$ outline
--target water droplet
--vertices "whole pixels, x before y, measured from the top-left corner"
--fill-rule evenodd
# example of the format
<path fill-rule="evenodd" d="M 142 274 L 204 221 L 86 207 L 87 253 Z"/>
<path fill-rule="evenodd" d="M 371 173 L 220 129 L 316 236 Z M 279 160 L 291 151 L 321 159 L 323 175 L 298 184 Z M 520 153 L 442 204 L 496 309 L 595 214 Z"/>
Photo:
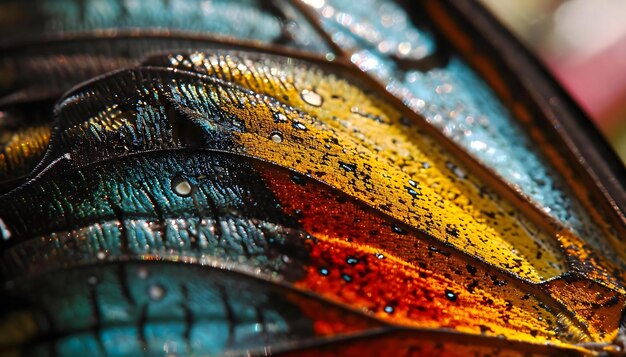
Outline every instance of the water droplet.
<path fill-rule="evenodd" d="M 349 256 L 348 258 L 347 256 L 346 262 L 347 264 L 354 265 L 358 263 L 360 261 L 357 258 Z"/>
<path fill-rule="evenodd" d="M 384 255 L 381 253 L 376 253 L 375 255 L 377 259 L 384 259 Z"/>
<path fill-rule="evenodd" d="M 274 122 L 279 123 L 283 123 L 288 121 L 288 119 L 286 115 L 282 113 L 278 112 L 276 113 L 274 113 Z"/>
<path fill-rule="evenodd" d="M 275 131 L 270 134 L 270 136 L 271 140 L 276 143 L 281 143 L 283 140 L 283 136 L 281 132 Z"/>
<path fill-rule="evenodd" d="M 181 177 L 177 177 L 172 180 L 172 188 L 174 192 L 180 196 L 185 197 L 190 195 L 192 191 L 192 186 L 190 182 L 186 179 Z"/>
<path fill-rule="evenodd" d="M 321 95 L 314 91 L 311 91 L 306 89 L 301 91 L 301 98 L 308 104 L 314 106 L 319 107 L 323 104 L 323 99 Z"/>
<path fill-rule="evenodd" d="M 163 287 L 157 284 L 154 284 L 149 287 L 148 291 L 148 295 L 152 300 L 157 301 L 162 300 L 165 295 L 166 291 Z"/>
<path fill-rule="evenodd" d="M 145 279 L 149 276 L 149 272 L 148 268 L 144 267 L 140 267 L 137 271 L 137 276 L 141 279 Z"/>
<path fill-rule="evenodd" d="M 341 168 L 346 171 L 353 172 L 355 172 L 357 168 L 357 165 L 353 163 L 345 163 L 340 161 L 339 164 L 340 168 Z"/>
<path fill-rule="evenodd" d="M 307 127 L 303 124 L 299 122 L 295 121 L 293 122 L 293 126 L 295 129 L 302 130 L 307 130 Z"/>
<path fill-rule="evenodd" d="M 411 196 L 416 197 L 420 196 L 420 194 L 412 188 L 408 186 L 407 191 Z"/>
<path fill-rule="evenodd" d="M 399 234 L 403 234 L 406 232 L 403 229 L 395 225 L 392 226 L 392 231 L 395 233 Z"/>
<path fill-rule="evenodd" d="M 388 305 L 384 307 L 384 311 L 389 314 L 392 314 L 394 312 L 394 308 L 393 307 Z"/>
<path fill-rule="evenodd" d="M 415 187 L 417 187 L 417 183 L 413 180 L 410 179 L 408 182 L 410 186 Z"/>
<path fill-rule="evenodd" d="M 343 281 L 350 282 L 352 281 L 352 277 L 350 275 L 346 274 L 342 274 L 342 278 L 345 280 Z"/>
<path fill-rule="evenodd" d="M 454 292 L 450 290 L 446 290 L 445 293 L 446 298 L 450 301 L 452 302 L 456 302 L 458 298 L 458 296 Z"/>
<path fill-rule="evenodd" d="M 99 251 L 96 256 L 97 256 L 97 259 L 102 260 L 104 260 L 106 257 L 106 253 L 102 251 Z"/>
<path fill-rule="evenodd" d="M 326 276 L 329 274 L 329 270 L 326 268 L 320 268 L 319 271 L 321 275 Z"/>

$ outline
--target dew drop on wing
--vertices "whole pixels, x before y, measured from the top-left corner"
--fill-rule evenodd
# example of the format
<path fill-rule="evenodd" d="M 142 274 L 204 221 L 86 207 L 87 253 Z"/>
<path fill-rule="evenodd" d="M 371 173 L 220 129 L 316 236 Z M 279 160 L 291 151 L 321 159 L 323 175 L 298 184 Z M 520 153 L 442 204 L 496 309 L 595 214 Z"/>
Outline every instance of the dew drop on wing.
<path fill-rule="evenodd" d="M 323 99 L 321 95 L 314 91 L 308 90 L 306 89 L 301 91 L 301 98 L 308 104 L 316 107 L 320 107 L 323 103 Z"/>
<path fill-rule="evenodd" d="M 275 143 L 282 143 L 283 141 L 283 135 L 282 133 L 278 131 L 275 131 L 270 134 L 270 139 Z"/>

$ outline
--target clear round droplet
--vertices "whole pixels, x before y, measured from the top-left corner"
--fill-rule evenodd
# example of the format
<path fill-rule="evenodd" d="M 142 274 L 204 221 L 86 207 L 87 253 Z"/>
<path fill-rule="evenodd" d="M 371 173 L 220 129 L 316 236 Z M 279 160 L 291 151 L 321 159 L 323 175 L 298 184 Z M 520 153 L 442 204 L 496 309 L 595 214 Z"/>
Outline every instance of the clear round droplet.
<path fill-rule="evenodd" d="M 299 122 L 293 122 L 292 126 L 296 129 L 301 130 L 307 130 L 307 127 L 303 124 Z"/>
<path fill-rule="evenodd" d="M 323 99 L 321 95 L 314 91 L 311 91 L 306 89 L 301 91 L 301 98 L 308 104 L 314 106 L 319 107 L 323 104 Z"/>
<path fill-rule="evenodd" d="M 288 121 L 288 119 L 286 115 L 282 113 L 279 112 L 274 114 L 274 122 L 279 123 L 284 123 Z"/>
<path fill-rule="evenodd" d="M 186 179 L 182 177 L 177 177 L 172 180 L 172 189 L 177 195 L 185 197 L 190 195 L 192 191 L 192 186 L 190 182 Z"/>
<path fill-rule="evenodd" d="M 283 135 L 281 132 L 275 131 L 270 134 L 270 139 L 275 143 L 281 143 L 283 140 Z"/>
<path fill-rule="evenodd" d="M 458 298 L 458 295 L 454 292 L 450 290 L 446 290 L 445 293 L 446 298 L 450 301 L 452 302 L 456 302 Z"/>
<path fill-rule="evenodd" d="M 144 267 L 142 267 L 137 270 L 137 274 L 140 279 L 146 279 L 149 275 L 149 273 L 148 268 Z"/>
<path fill-rule="evenodd" d="M 151 300 L 157 301 L 162 300 L 165 295 L 166 291 L 165 290 L 162 286 L 155 284 L 149 287 L 148 291 L 148 295 Z"/>

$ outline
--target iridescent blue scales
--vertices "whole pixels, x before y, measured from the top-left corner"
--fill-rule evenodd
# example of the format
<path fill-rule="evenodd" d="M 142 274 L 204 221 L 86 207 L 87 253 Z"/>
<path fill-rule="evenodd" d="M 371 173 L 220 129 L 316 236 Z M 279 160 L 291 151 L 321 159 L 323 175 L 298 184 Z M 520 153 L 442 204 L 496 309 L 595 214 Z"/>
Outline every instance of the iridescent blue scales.
<path fill-rule="evenodd" d="M 223 355 L 227 352 L 234 355 L 278 353 L 304 341 L 315 344 L 315 334 L 311 316 L 315 314 L 316 319 L 329 321 L 347 319 L 375 329 L 378 324 L 369 318 L 305 295 L 234 272 L 170 264 L 171 263 L 122 263 L 68 270 L 62 273 L 49 274 L 17 287 L 27 299 L 38 300 L 41 305 L 55 308 L 33 315 L 33 319 L 45 319 L 58 337 L 54 342 L 44 340 L 30 344 L 24 351 L 26 355 L 49 356 L 80 356 L 192 355 L 205 356 Z M 311 307 L 308 317 L 302 310 L 302 305 Z"/>
<path fill-rule="evenodd" d="M 113 0 L 62 0 L 58 1 L 38 0 L 27 4 L 22 4 L 18 1 L 7 1 L 2 4 L 3 11 L 17 18 L 8 26 L 0 27 L 4 35 L 11 33 L 13 40 L 21 38 L 32 38 L 38 35 L 53 35 L 57 33 L 73 34 L 84 32 L 101 31 L 105 33 L 144 30 L 204 34 L 210 34 L 224 37 L 249 39 L 261 42 L 276 42 L 319 51 L 327 49 L 325 43 L 320 40 L 318 35 L 288 1 L 279 0 L 266 1 L 250 0 L 241 0 L 237 1 L 219 0 L 208 1 L 198 0 L 178 0 L 156 1 L 150 4 L 135 1 Z"/>
<path fill-rule="evenodd" d="M 526 129 L 518 115 L 443 37 L 426 14 L 427 6 L 380 0 L 368 0 L 354 9 L 354 2 L 336 0 L 216 1 L 42 1 L 3 1 L 0 18 L 0 33 L 23 32 L 0 42 L 0 263 L 0 354 L 47 356 L 224 355 L 514 355 L 594 354 L 619 352 L 626 332 L 620 317 L 626 305 L 626 250 L 614 212 L 593 206 L 600 196 L 580 193 L 571 175 L 578 163 L 556 162 Z"/>
<path fill-rule="evenodd" d="M 284 0 L 260 1 L 255 0 L 239 1 L 157 1 L 150 5 L 135 1 L 81 0 L 53 1 L 39 0 L 27 4 L 20 1 L 6 1 L 0 4 L 0 11 L 16 18 L 10 22 L 17 25 L 3 27 L 0 22 L 1 44 L 4 48 L 0 60 L 0 73 L 6 74 L 0 85 L 0 106 L 37 99 L 56 98 L 73 85 L 97 75 L 119 68 L 133 66 L 137 59 L 148 53 L 170 49 L 209 48 L 220 42 L 230 42 L 235 39 L 245 40 L 237 46 L 252 46 L 270 43 L 316 52 L 327 51 L 327 46 L 300 13 Z"/>

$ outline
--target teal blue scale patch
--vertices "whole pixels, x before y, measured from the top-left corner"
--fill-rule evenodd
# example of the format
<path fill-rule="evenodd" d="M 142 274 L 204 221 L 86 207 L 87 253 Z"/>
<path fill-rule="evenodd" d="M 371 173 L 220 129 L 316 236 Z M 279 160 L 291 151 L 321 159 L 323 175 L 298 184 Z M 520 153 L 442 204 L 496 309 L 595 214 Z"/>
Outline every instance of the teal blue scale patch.
<path fill-rule="evenodd" d="M 299 229 L 294 218 L 284 213 L 249 159 L 209 151 L 179 150 L 150 153 L 109 160 L 71 172 L 53 169 L 28 185 L 27 189 L 13 192 L 2 199 L 0 213 L 5 223 L 14 233 L 11 243 L 15 244 L 14 253 L 5 253 L 2 262 L 5 277 L 38 272 L 61 267 L 65 264 L 81 264 L 104 260 L 150 257 L 169 260 L 187 260 L 204 264 L 224 264 L 252 271 L 257 269 L 269 273 L 280 272 L 290 279 L 296 278 L 300 269 L 295 269 L 308 255 L 304 242 L 307 234 Z M 180 177 L 186 178 L 190 189 L 189 195 L 181 196 L 173 182 Z M 24 224 L 21 217 L 44 217 L 34 220 L 40 224 Z M 57 203 L 69 197 L 73 199 L 64 203 L 62 210 L 56 210 Z M 31 262 L 40 259 L 40 264 L 23 264 L 24 258 Z M 283 255 L 288 255 L 290 264 L 284 264 Z M 40 236 L 42 241 L 32 239 Z"/>
<path fill-rule="evenodd" d="M 30 282 L 16 285 L 16 289 L 23 292 L 28 302 L 43 312 L 41 319 L 57 329 L 60 337 L 24 347 L 23 353 L 43 356 L 52 355 L 126 356 L 135 355 L 177 354 L 205 356 L 263 351 L 263 346 L 271 341 L 276 350 L 280 352 L 280 346 L 297 341 L 316 339 L 311 321 L 294 302 L 290 301 L 284 289 L 252 278 L 210 268 L 185 265 L 133 263 L 90 267 L 58 273 L 50 273 Z M 71 335 L 65 336 L 64 331 L 72 331 Z M 300 297 L 300 303 L 310 298 Z"/>
<path fill-rule="evenodd" d="M 45 33 L 70 32 L 77 33 L 98 30 L 151 30 L 173 32 L 185 32 L 216 35 L 224 37 L 288 45 L 323 53 L 327 52 L 327 46 L 320 36 L 298 11 L 287 1 L 236 0 L 191 1 L 185 0 L 155 1 L 148 2 L 125 0 L 36 0 L 27 4 L 19 1 L 10 1 L 5 5 L 20 9 L 17 13 L 22 23 L 29 24 L 20 31 L 20 35 L 39 35 Z"/>

